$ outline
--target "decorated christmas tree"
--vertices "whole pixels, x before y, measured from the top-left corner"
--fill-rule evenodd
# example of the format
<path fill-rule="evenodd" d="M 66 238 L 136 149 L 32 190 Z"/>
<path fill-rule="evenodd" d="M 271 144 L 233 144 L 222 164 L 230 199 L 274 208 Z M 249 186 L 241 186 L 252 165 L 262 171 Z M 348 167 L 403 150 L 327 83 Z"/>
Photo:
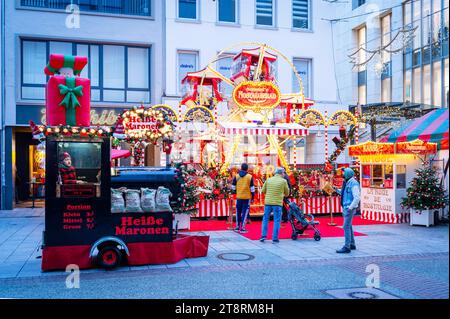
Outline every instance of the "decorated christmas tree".
<path fill-rule="evenodd" d="M 177 175 L 177 179 L 179 180 L 181 188 L 181 192 L 180 197 L 176 199 L 176 203 L 172 206 L 176 214 L 189 214 L 191 215 L 197 213 L 196 205 L 199 200 L 199 196 L 195 181 L 193 177 L 195 173 L 195 169 L 188 169 L 186 165 L 180 162 L 173 164 L 176 169 Z"/>
<path fill-rule="evenodd" d="M 437 209 L 445 207 L 448 203 L 448 195 L 445 194 L 445 190 L 439 181 L 435 169 L 427 165 L 425 165 L 416 171 L 416 176 L 412 181 L 410 186 L 407 190 L 407 196 L 402 199 L 402 207 L 420 210 Z"/>

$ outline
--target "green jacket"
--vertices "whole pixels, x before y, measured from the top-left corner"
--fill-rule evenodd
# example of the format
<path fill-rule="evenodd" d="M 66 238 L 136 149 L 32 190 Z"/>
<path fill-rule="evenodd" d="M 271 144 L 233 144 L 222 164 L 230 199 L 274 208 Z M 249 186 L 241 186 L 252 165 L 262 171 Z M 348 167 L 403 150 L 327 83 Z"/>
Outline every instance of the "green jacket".
<path fill-rule="evenodd" d="M 281 175 L 278 174 L 266 180 L 263 186 L 262 191 L 265 195 L 265 205 L 283 206 L 283 198 L 289 195 L 289 190 L 287 182 Z"/>

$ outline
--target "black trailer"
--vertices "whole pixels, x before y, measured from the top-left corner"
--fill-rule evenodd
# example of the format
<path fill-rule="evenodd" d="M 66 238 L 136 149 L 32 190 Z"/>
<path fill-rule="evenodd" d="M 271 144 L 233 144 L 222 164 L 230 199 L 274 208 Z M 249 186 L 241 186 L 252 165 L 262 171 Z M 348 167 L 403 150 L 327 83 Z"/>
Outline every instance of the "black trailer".
<path fill-rule="evenodd" d="M 181 196 L 181 185 L 177 178 L 177 171 L 172 168 L 143 168 L 139 167 L 119 168 L 111 168 L 111 141 L 109 137 L 76 137 L 64 136 L 60 137 L 48 136 L 46 140 L 46 195 L 45 228 L 43 236 L 43 251 L 42 270 L 64 269 L 70 264 L 74 264 L 81 268 L 90 268 L 97 265 L 106 268 L 113 268 L 123 263 L 131 265 L 175 263 L 184 258 L 206 256 L 209 242 L 209 236 L 196 236 L 178 235 L 173 233 L 173 212 L 168 210 L 155 212 L 111 212 L 111 188 L 139 189 L 144 187 L 155 189 L 162 186 L 170 190 L 172 201 Z M 71 158 L 71 166 L 62 165 L 62 158 Z"/>

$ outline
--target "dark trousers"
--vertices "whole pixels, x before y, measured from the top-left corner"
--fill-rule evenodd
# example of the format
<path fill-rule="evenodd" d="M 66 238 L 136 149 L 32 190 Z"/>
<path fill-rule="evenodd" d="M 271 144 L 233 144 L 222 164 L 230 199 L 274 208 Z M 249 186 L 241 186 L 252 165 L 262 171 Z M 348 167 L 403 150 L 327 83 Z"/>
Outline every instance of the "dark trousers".
<path fill-rule="evenodd" d="M 236 204 L 236 228 L 242 229 L 245 228 L 245 224 L 250 206 L 250 200 L 248 199 L 237 199 Z"/>

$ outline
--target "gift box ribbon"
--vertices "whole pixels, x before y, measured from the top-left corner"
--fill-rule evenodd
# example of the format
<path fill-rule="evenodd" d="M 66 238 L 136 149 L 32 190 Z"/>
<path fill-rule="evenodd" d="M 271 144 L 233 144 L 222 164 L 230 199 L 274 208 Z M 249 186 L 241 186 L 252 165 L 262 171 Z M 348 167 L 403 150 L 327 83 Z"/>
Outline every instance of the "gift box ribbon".
<path fill-rule="evenodd" d="M 81 107 L 77 97 L 83 96 L 83 86 L 75 86 L 76 82 L 76 78 L 72 78 L 68 77 L 70 78 L 66 78 L 66 85 L 60 84 L 59 86 L 60 94 L 64 96 L 63 101 L 58 105 L 66 107 L 66 125 L 76 126 L 76 107 Z"/>

